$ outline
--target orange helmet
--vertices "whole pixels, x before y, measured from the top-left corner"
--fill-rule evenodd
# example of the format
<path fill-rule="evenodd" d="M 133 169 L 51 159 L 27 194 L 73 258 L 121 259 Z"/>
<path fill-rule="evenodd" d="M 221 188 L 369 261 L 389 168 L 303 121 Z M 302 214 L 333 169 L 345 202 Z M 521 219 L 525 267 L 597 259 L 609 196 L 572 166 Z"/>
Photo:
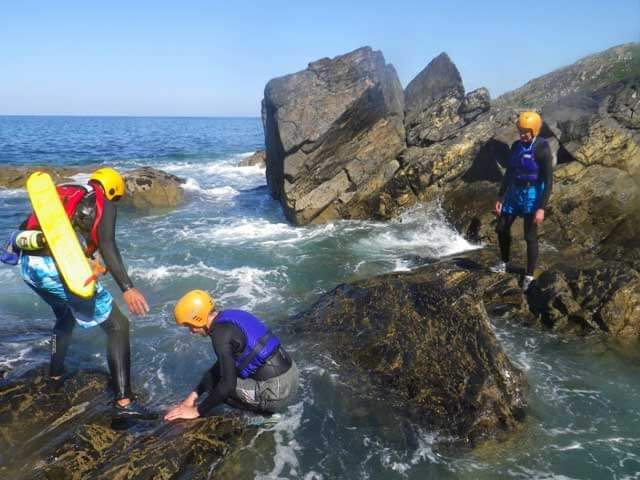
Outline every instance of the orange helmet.
<path fill-rule="evenodd" d="M 525 111 L 527 112 L 522 112 L 519 116 L 516 124 L 518 129 L 524 130 L 528 129 L 532 131 L 534 137 L 539 135 L 542 125 L 542 119 L 540 115 L 536 112 L 530 111 Z"/>
<path fill-rule="evenodd" d="M 202 328 L 207 326 L 209 313 L 215 308 L 215 303 L 212 297 L 206 292 L 202 290 L 192 290 L 183 296 L 177 303 L 174 309 L 174 315 L 177 324 L 183 326 L 189 326 L 197 328 Z"/>

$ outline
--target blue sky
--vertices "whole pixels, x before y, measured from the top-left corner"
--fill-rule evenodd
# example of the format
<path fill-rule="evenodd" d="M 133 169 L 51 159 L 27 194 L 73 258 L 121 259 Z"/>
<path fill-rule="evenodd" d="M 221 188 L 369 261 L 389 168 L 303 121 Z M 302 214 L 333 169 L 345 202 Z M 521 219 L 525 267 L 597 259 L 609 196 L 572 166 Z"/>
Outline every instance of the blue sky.
<path fill-rule="evenodd" d="M 507 2 L 417 1 L 242 1 L 122 1 L 99 2 L 24 0 L 4 3 L 0 12 L 0 114 L 153 115 L 258 116 L 264 86 L 268 79 L 303 69 L 310 61 L 345 53 L 366 44 L 383 51 L 387 62 L 394 64 L 404 86 L 436 55 L 445 50 L 459 68 L 467 91 L 485 85 L 494 96 L 524 84 L 528 80 L 613 45 L 640 40 L 640 0 Z"/>

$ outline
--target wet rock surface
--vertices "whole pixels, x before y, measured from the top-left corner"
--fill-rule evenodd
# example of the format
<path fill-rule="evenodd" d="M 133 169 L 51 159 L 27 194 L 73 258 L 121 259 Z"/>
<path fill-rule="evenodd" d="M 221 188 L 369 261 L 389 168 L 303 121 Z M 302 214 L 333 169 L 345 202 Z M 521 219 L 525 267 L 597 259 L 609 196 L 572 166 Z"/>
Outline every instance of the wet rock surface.
<path fill-rule="evenodd" d="M 179 205 L 183 200 L 183 192 L 182 185 L 186 180 L 151 167 L 143 167 L 135 170 L 123 173 L 126 189 L 126 194 L 123 198 L 121 204 L 140 209 L 151 208 L 171 208 Z M 73 176 L 81 173 L 89 174 L 100 166 L 59 167 L 41 166 L 1 166 L 0 171 L 0 188 L 6 188 L 19 189 L 24 187 L 29 176 L 36 171 L 43 171 L 49 173 L 56 184 L 74 182 Z"/>
<path fill-rule="evenodd" d="M 176 176 L 150 167 L 143 167 L 141 168 L 127 172 L 123 175 L 126 187 L 126 194 L 123 198 L 123 203 L 138 208 L 161 207 L 174 207 L 179 205 L 183 200 L 183 191 L 181 185 L 186 181 Z"/>
<path fill-rule="evenodd" d="M 106 373 L 98 372 L 84 372 L 75 374 L 59 385 L 49 381 L 41 368 L 30 371 L 22 378 L 0 381 L 0 477 L 16 479 L 81 479 L 148 478 L 167 479 L 188 478 L 201 479 L 210 478 L 227 454 L 242 445 L 245 432 L 242 422 L 236 417 L 213 417 L 168 425 L 160 421 L 120 425 L 112 425 Z"/>
<path fill-rule="evenodd" d="M 495 278 L 484 278 L 475 271 L 450 262 L 424 267 L 410 273 L 391 274 L 337 287 L 296 319 L 303 333 L 322 343 L 351 372 L 349 376 L 360 380 L 369 379 L 381 388 L 381 395 L 397 408 L 406 409 L 414 420 L 439 430 L 467 445 L 474 445 L 483 439 L 503 436 L 519 427 L 524 416 L 526 382 L 521 372 L 512 365 L 497 342 L 477 285 Z"/>

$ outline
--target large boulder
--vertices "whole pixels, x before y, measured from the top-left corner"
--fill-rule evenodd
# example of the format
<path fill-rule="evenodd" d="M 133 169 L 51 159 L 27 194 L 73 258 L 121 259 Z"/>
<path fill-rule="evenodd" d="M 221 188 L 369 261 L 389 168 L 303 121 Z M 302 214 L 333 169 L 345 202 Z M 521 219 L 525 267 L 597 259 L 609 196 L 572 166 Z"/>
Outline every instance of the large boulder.
<path fill-rule="evenodd" d="M 353 372 L 350 376 L 362 380 L 367 378 L 384 391 L 385 399 L 423 425 L 437 429 L 468 445 L 474 445 L 482 439 L 504 436 L 519 427 L 524 416 L 524 390 L 526 386 L 522 373 L 510 363 L 496 339 L 482 300 L 482 289 L 476 288 L 479 276 L 473 271 L 449 263 L 425 267 L 410 273 L 391 274 L 337 287 L 296 319 L 303 333 L 323 344 L 337 361 Z"/>
<path fill-rule="evenodd" d="M 161 207 L 177 207 L 183 200 L 183 190 L 181 186 L 185 181 L 177 176 L 149 167 L 144 167 L 124 173 L 126 187 L 126 193 L 122 200 L 123 203 L 138 208 Z"/>
<path fill-rule="evenodd" d="M 216 472 L 226 455 L 243 445 L 244 426 L 238 417 L 213 417 L 175 424 L 164 424 L 160 422 L 138 422 L 135 426 L 114 424 L 110 419 L 108 376 L 100 372 L 85 372 L 76 374 L 62 383 L 49 381 L 41 368 L 27 373 L 24 377 L 0 382 L 0 473 L 3 478 L 45 479 L 54 478 L 76 479 L 153 478 L 163 479 L 182 478 L 206 479 Z"/>
<path fill-rule="evenodd" d="M 404 103 L 403 92 L 393 65 L 387 65 L 381 53 L 366 47 L 332 59 L 322 59 L 310 64 L 306 70 L 269 81 L 265 89 L 263 110 L 267 163 L 266 172 L 268 184 L 273 197 L 281 201 L 287 218 L 297 224 L 318 223 L 337 218 L 361 218 L 371 216 L 365 205 L 372 193 L 380 189 L 391 177 L 398 167 L 396 156 L 405 146 L 403 121 Z"/>

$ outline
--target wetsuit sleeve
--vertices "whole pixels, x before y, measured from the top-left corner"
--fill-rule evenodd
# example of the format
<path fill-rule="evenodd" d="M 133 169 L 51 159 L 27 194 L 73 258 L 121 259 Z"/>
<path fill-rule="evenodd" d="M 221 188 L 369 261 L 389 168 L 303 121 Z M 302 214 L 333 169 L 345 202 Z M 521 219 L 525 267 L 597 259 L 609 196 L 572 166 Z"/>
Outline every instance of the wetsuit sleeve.
<path fill-rule="evenodd" d="M 194 391 L 200 396 L 206 392 L 212 391 L 219 381 L 220 379 L 220 366 L 218 361 L 211 368 L 204 373 L 200 382 Z"/>
<path fill-rule="evenodd" d="M 513 174 L 509 165 L 508 165 L 502 180 L 499 190 L 498 196 L 501 198 L 504 196 L 511 182 L 511 178 Z M 515 146 L 517 142 L 512 144 L 509 153 L 509 160 L 513 154 Z"/>
<path fill-rule="evenodd" d="M 540 171 L 540 176 L 544 184 L 544 190 L 538 208 L 544 209 L 546 206 L 551 193 L 553 185 L 553 163 L 551 150 L 549 144 L 546 142 L 542 142 L 536 149 L 535 154 L 536 161 L 538 162 Z"/>
<path fill-rule="evenodd" d="M 206 416 L 211 409 L 223 402 L 235 391 L 237 382 L 236 369 L 235 361 L 233 355 L 232 339 L 235 326 L 222 324 L 214 327 L 215 331 L 212 335 L 212 339 L 213 347 L 218 358 L 219 374 L 219 380 L 209 392 L 208 397 L 198 405 L 198 411 L 201 416 Z"/>
<path fill-rule="evenodd" d="M 98 229 L 99 243 L 99 250 L 107 268 L 118 285 L 123 292 L 134 286 L 126 270 L 118 248 L 116 243 L 115 236 L 117 211 L 116 207 L 112 202 L 105 199 L 103 213 Z"/>

